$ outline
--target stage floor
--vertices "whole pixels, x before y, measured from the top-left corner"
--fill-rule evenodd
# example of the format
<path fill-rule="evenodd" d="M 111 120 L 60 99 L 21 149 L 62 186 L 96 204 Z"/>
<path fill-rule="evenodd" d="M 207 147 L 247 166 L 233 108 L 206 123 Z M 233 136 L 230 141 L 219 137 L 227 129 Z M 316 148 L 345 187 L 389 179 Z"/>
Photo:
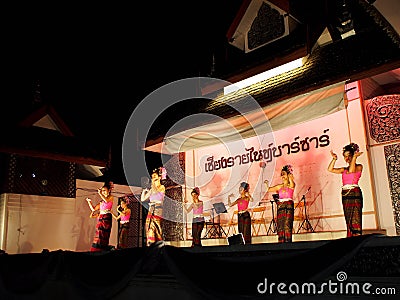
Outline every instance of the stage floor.
<path fill-rule="evenodd" d="M 307 232 L 297 233 L 293 234 L 292 239 L 292 243 L 298 242 L 315 241 L 336 240 L 334 239 L 346 238 L 346 231 L 332 231 L 328 232 Z M 226 234 L 225 236 L 223 233 L 221 238 L 202 238 L 202 246 L 216 246 L 229 245 Z M 278 236 L 275 234 L 272 235 L 252 236 L 252 244 L 261 244 L 278 243 Z M 166 241 L 165 243 L 172 246 L 179 247 L 190 247 L 192 242 L 191 238 L 183 241 Z M 364 234 L 386 234 L 386 230 L 364 230 Z M 232 237 L 232 234 L 228 235 Z"/>

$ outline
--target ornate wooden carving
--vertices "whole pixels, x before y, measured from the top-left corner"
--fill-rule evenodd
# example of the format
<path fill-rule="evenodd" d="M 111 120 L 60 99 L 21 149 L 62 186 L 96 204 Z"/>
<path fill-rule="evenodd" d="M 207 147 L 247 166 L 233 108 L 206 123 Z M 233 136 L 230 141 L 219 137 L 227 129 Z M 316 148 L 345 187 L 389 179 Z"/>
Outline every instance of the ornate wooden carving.
<path fill-rule="evenodd" d="M 128 206 L 131 210 L 131 214 L 129 230 L 128 237 L 128 247 L 142 247 L 145 243 L 145 230 L 144 232 L 145 221 L 147 214 L 147 210 L 143 206 L 140 200 L 140 195 L 135 195 L 131 194 L 124 196 L 129 199 Z M 119 204 L 121 199 L 120 197 L 118 202 Z"/>
<path fill-rule="evenodd" d="M 366 107 L 368 118 L 369 128 L 369 132 L 372 139 L 379 143 L 383 142 L 392 141 L 396 140 L 400 138 L 400 122 L 399 118 L 400 112 L 400 95 L 387 95 L 376 97 L 370 100 Z"/>
<path fill-rule="evenodd" d="M 166 188 L 166 195 L 163 206 L 163 219 L 162 226 L 164 239 L 167 241 L 173 241 L 184 240 L 184 232 L 183 219 L 184 217 L 182 207 L 183 196 L 182 185 L 184 184 L 185 164 L 185 153 L 178 153 L 171 158 L 164 166 L 167 171 L 167 179 L 162 182 Z"/>
<path fill-rule="evenodd" d="M 253 49 L 258 47 L 264 44 L 272 41 L 284 35 L 285 31 L 284 16 L 280 14 L 280 12 L 271 6 L 264 2 L 259 9 L 257 17 L 254 20 L 248 33 L 248 48 Z"/>
<path fill-rule="evenodd" d="M 394 216 L 396 231 L 397 234 L 400 235 L 400 166 L 399 162 L 400 152 L 400 143 L 384 146 L 384 150 L 386 162 L 390 191 Z"/>

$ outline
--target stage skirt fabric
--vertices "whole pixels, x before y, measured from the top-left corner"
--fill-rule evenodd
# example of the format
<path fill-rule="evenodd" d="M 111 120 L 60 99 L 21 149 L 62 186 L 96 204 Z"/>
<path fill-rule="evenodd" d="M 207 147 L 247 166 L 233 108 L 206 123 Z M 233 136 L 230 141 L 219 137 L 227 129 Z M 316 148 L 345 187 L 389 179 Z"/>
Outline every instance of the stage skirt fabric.
<path fill-rule="evenodd" d="M 347 190 L 346 189 L 342 190 L 342 201 L 343 209 L 345 217 L 347 229 L 347 238 L 355 235 L 362 235 L 362 216 L 363 198 L 361 189 L 358 187 L 354 187 L 354 188 Z"/>
<path fill-rule="evenodd" d="M 242 233 L 245 244 L 251 244 L 251 217 L 249 212 L 247 211 L 238 214 L 238 232 L 241 233 Z"/>
<path fill-rule="evenodd" d="M 157 206 L 151 205 L 148 212 L 145 225 L 146 227 L 146 232 L 147 246 L 149 246 L 154 243 L 158 241 L 163 241 L 162 232 L 161 222 L 162 218 L 162 206 Z"/>
<path fill-rule="evenodd" d="M 201 240 L 201 236 L 203 229 L 205 225 L 205 219 L 202 217 L 194 217 L 192 223 L 192 247 L 195 246 L 202 246 Z"/>
<path fill-rule="evenodd" d="M 99 251 L 108 250 L 109 248 L 109 240 L 111 231 L 112 223 L 112 217 L 111 213 L 106 213 L 108 214 L 100 214 L 96 225 L 96 231 L 95 235 L 90 251 L 94 252 Z"/>
<path fill-rule="evenodd" d="M 286 201 L 278 202 L 277 209 L 277 224 L 278 242 L 282 243 L 285 242 L 292 242 L 292 235 L 294 216 L 294 204 L 293 200 L 290 200 Z"/>
<path fill-rule="evenodd" d="M 116 248 L 121 249 L 128 248 L 128 240 L 129 226 L 129 222 L 125 222 L 127 223 L 121 223 L 120 226 L 118 236 L 119 236 L 118 241 L 118 247 Z"/>

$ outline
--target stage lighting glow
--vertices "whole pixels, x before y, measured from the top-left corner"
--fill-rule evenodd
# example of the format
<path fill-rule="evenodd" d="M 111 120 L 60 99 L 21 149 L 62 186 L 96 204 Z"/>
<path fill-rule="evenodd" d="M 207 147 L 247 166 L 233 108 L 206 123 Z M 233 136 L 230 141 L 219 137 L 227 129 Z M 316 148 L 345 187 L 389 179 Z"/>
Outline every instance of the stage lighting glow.
<path fill-rule="evenodd" d="M 231 93 L 243 88 L 247 87 L 251 85 L 265 80 L 284 73 L 295 69 L 302 66 L 306 60 L 306 56 L 301 58 L 297 59 L 290 62 L 274 68 L 253 76 L 240 81 L 228 86 L 224 87 L 224 95 Z"/>

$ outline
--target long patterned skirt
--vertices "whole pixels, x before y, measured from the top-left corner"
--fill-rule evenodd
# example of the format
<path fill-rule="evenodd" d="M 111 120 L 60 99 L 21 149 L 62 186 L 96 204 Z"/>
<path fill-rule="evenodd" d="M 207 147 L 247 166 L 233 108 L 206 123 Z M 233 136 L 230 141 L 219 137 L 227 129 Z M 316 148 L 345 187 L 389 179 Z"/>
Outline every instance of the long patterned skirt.
<path fill-rule="evenodd" d="M 277 225 L 278 241 L 279 243 L 288 242 L 292 242 L 292 235 L 294 216 L 294 202 L 291 200 L 287 200 L 289 201 L 278 202 L 277 209 Z"/>
<path fill-rule="evenodd" d="M 161 222 L 162 218 L 162 208 L 161 206 L 153 207 L 155 206 L 150 206 L 148 214 L 147 214 L 145 226 L 146 226 L 146 232 L 147 246 L 149 246 L 154 243 L 158 241 L 163 241 L 162 232 Z"/>
<path fill-rule="evenodd" d="M 205 225 L 205 221 L 203 217 L 195 217 L 197 218 L 193 218 L 192 225 L 192 247 L 197 246 L 202 246 L 201 240 L 201 236 L 203 229 Z"/>
<path fill-rule="evenodd" d="M 108 250 L 109 248 L 109 240 L 111 231 L 112 223 L 112 217 L 111 213 L 106 213 L 108 214 L 100 214 L 96 225 L 96 231 L 95 235 L 90 251 L 94 252 L 99 251 Z"/>
<path fill-rule="evenodd" d="M 242 233 L 245 243 L 246 244 L 251 244 L 251 217 L 249 212 L 247 210 L 246 212 L 238 214 L 238 232 L 241 233 Z"/>
<path fill-rule="evenodd" d="M 129 222 L 125 223 L 120 224 L 120 226 L 118 236 L 119 236 L 118 241 L 118 247 L 116 248 L 121 249 L 128 248 L 128 240 L 129 226 Z"/>
<path fill-rule="evenodd" d="M 359 187 L 355 187 L 350 190 L 342 190 L 342 203 L 346 222 L 347 230 L 347 237 L 349 237 L 362 234 L 362 216 L 363 198 L 361 189 Z"/>

